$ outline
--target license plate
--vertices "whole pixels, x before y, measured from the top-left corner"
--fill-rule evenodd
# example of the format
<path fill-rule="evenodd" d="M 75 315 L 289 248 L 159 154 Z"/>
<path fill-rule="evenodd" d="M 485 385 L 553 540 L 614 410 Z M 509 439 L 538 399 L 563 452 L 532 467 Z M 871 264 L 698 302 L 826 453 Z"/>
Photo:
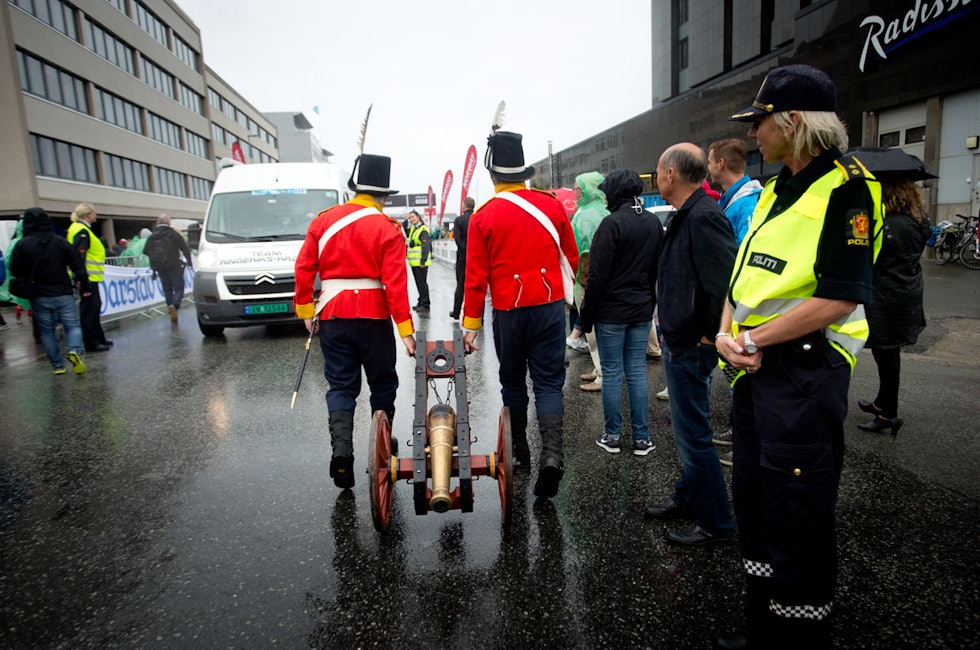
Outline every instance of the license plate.
<path fill-rule="evenodd" d="M 269 303 L 267 304 L 245 305 L 244 310 L 246 315 L 256 315 L 280 313 L 288 313 L 290 310 L 290 303 Z"/>

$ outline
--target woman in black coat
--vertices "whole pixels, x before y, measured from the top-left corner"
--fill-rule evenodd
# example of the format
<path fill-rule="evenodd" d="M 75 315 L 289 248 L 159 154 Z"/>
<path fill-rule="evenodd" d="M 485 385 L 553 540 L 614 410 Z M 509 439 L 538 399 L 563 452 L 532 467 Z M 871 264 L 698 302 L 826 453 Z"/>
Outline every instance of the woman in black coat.
<path fill-rule="evenodd" d="M 874 290 L 872 303 L 866 306 L 870 330 L 867 346 L 871 348 L 879 373 L 879 393 L 873 401 L 859 400 L 861 410 L 875 415 L 875 420 L 857 425 L 863 430 L 876 432 L 888 429 L 894 437 L 904 422 L 897 415 L 900 378 L 900 347 L 915 343 L 919 334 L 926 325 L 923 308 L 923 281 L 920 259 L 930 232 L 930 225 L 926 217 L 924 203 L 920 189 L 914 182 L 907 180 L 893 180 L 886 175 L 882 180 L 882 195 L 886 212 L 882 247 L 874 268 Z"/>

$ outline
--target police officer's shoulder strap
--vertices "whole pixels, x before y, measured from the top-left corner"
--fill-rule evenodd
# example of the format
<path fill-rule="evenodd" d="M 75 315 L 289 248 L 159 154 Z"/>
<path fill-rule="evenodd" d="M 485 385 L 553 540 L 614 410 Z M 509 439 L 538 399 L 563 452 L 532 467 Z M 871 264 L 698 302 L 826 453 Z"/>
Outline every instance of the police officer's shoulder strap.
<path fill-rule="evenodd" d="M 848 180 L 855 179 L 873 179 L 873 175 L 855 155 L 851 154 L 845 154 L 835 160 L 835 164 L 842 172 Z"/>

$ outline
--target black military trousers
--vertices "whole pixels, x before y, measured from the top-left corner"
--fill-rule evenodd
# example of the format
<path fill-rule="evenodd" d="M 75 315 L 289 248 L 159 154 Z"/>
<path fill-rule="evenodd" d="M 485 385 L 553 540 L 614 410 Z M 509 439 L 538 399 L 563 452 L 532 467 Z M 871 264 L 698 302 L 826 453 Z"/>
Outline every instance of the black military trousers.
<path fill-rule="evenodd" d="M 808 351 L 797 341 L 765 348 L 760 370 L 737 380 L 733 395 L 734 462 L 732 492 L 742 554 L 747 576 L 746 611 L 752 647 L 781 648 L 831 648 L 830 617 L 837 570 L 835 510 L 844 449 L 843 422 L 846 414 L 850 367 L 843 355 L 820 337 L 811 341 Z"/>

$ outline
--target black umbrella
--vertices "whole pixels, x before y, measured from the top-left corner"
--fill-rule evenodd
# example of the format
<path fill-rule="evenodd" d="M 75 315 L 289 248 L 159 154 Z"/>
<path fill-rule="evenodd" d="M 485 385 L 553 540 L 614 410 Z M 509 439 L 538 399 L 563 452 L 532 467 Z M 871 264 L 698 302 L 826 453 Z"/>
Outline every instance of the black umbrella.
<path fill-rule="evenodd" d="M 915 181 L 937 178 L 939 177 L 917 157 L 897 148 L 867 147 L 853 147 L 847 153 L 852 155 L 877 177 L 883 176 Z"/>

